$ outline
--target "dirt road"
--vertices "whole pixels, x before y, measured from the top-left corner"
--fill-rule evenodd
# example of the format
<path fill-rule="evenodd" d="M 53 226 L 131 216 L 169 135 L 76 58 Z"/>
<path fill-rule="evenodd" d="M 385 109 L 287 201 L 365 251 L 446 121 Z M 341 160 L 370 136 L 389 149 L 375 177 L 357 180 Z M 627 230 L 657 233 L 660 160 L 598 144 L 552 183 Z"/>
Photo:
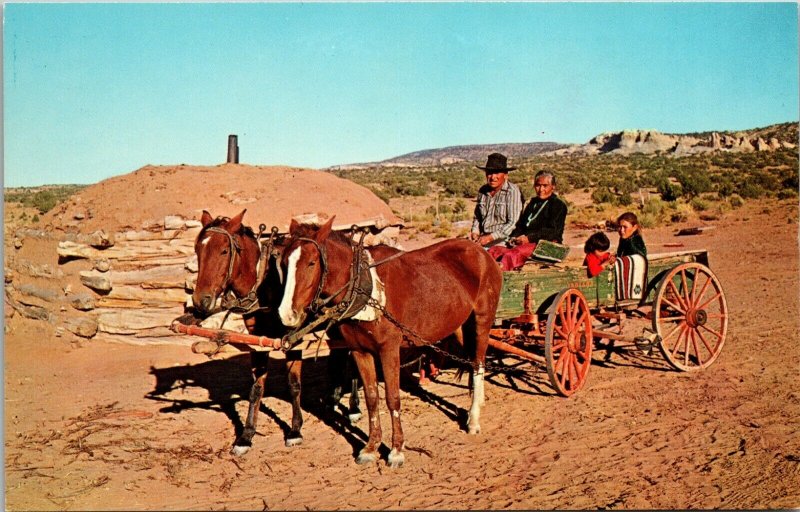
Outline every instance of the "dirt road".
<path fill-rule="evenodd" d="M 323 359 L 304 365 L 305 441 L 300 447 L 285 448 L 283 430 L 290 418 L 283 371 L 277 363 L 261 413 L 253 450 L 240 460 L 227 453 L 244 416 L 250 380 L 245 356 L 213 361 L 176 346 L 129 346 L 92 340 L 79 347 L 53 336 L 38 322 L 14 317 L 5 338 L 5 422 L 6 506 L 7 510 L 376 509 L 792 508 L 800 506 L 800 360 L 797 204 L 786 203 L 738 209 L 703 234 L 692 237 L 673 237 L 674 227 L 646 232 L 650 252 L 668 252 L 663 243 L 683 243 L 686 249 L 708 248 L 712 267 L 724 285 L 730 312 L 730 330 L 722 355 L 712 367 L 695 375 L 672 372 L 658 356 L 614 353 L 609 363 L 601 364 L 604 354 L 597 351 L 587 386 L 569 400 L 555 396 L 544 373 L 509 357 L 492 362 L 517 368 L 489 373 L 481 435 L 469 437 L 460 427 L 469 399 L 465 381 L 458 383 L 450 371 L 423 389 L 409 388 L 403 395 L 406 465 L 392 471 L 384 463 L 360 467 L 353 460 L 366 438 L 366 417 L 352 426 L 318 406 L 325 373 Z M 390 435 L 390 423 L 383 413 L 384 439 Z"/>

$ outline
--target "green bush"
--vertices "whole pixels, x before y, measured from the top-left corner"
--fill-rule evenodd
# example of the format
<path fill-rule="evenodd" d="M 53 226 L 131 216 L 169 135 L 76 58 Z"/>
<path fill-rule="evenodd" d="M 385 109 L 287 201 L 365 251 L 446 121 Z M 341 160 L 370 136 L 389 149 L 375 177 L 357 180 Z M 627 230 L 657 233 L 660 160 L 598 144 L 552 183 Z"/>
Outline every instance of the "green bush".
<path fill-rule="evenodd" d="M 798 191 L 795 189 L 790 189 L 786 188 L 779 191 L 777 197 L 782 200 L 787 199 L 794 199 L 798 197 Z"/>
<path fill-rule="evenodd" d="M 689 203 L 693 210 L 698 212 L 702 212 L 710 209 L 711 205 L 709 201 L 698 197 L 694 197 Z"/>
<path fill-rule="evenodd" d="M 728 198 L 728 202 L 732 208 L 738 208 L 744 205 L 744 199 L 740 196 L 737 194 L 733 194 Z"/>

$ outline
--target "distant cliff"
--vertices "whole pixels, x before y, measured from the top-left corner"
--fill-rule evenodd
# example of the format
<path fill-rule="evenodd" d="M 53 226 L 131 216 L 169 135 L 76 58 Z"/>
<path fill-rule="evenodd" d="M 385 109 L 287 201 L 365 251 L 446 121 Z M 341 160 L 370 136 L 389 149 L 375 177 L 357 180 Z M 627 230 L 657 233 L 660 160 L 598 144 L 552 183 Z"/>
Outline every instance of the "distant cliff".
<path fill-rule="evenodd" d="M 413 152 L 378 162 L 350 164 L 336 166 L 329 168 L 333 170 L 369 167 L 405 167 L 450 165 L 462 162 L 485 162 L 488 154 L 495 152 L 503 153 L 513 162 L 523 158 L 551 152 L 569 147 L 569 145 L 551 142 L 534 142 L 532 143 L 507 143 L 454 146 L 436 149 L 430 149 Z"/>
<path fill-rule="evenodd" d="M 659 152 L 664 154 L 687 155 L 719 151 L 741 152 L 770 151 L 782 148 L 796 149 L 798 142 L 798 123 L 784 123 L 761 128 L 737 132 L 710 132 L 686 134 L 667 134 L 652 130 L 626 130 L 619 132 L 608 132 L 598 135 L 585 144 L 571 146 L 555 150 L 548 153 L 555 155 L 583 154 L 587 155 L 608 153 L 624 155 L 639 153 L 651 154 Z"/>

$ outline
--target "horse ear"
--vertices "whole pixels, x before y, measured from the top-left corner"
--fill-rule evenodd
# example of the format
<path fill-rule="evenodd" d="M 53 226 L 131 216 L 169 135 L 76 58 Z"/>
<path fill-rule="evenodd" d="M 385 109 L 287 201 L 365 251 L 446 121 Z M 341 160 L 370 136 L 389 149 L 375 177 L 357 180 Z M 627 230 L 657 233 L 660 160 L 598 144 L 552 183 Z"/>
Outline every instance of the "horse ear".
<path fill-rule="evenodd" d="M 296 219 L 292 218 L 290 222 L 289 232 L 292 233 L 296 232 L 299 228 L 300 224 Z"/>
<path fill-rule="evenodd" d="M 241 227 L 243 217 L 247 209 L 244 209 L 243 211 L 229 220 L 226 226 L 227 231 L 232 234 L 238 232 Z"/>
<path fill-rule="evenodd" d="M 333 222 L 335 218 L 335 214 L 323 225 L 320 227 L 315 236 L 315 239 L 320 242 L 326 239 L 330 234 L 332 230 Z"/>
<path fill-rule="evenodd" d="M 201 221 L 202 226 L 205 227 L 212 222 L 213 218 L 209 212 L 205 210 L 203 210 L 200 221 Z"/>

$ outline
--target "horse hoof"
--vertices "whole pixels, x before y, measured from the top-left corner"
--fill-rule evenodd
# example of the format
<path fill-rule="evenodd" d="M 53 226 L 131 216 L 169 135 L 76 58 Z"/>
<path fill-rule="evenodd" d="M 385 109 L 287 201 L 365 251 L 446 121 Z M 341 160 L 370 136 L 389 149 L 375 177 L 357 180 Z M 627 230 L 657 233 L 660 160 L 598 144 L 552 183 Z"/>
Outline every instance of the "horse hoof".
<path fill-rule="evenodd" d="M 377 461 L 377 454 L 374 452 L 360 452 L 356 460 L 357 464 L 361 465 L 373 463 Z"/>
<path fill-rule="evenodd" d="M 476 435 L 481 433 L 481 429 L 480 425 L 468 425 L 468 434 L 472 435 Z"/>
<path fill-rule="evenodd" d="M 397 468 L 401 467 L 404 463 L 405 459 L 404 453 L 398 451 L 394 449 L 388 454 L 387 465 L 391 468 Z"/>
<path fill-rule="evenodd" d="M 286 438 L 285 443 L 285 447 L 290 447 L 297 446 L 302 444 L 303 440 L 302 436 L 298 436 L 296 437 L 292 437 Z"/>
<path fill-rule="evenodd" d="M 359 412 L 348 413 L 348 419 L 350 423 L 354 423 L 358 422 L 361 418 L 363 413 Z"/>
<path fill-rule="evenodd" d="M 251 447 L 250 446 L 234 445 L 231 450 L 230 453 L 236 457 L 240 457 L 244 455 L 249 451 Z"/>

